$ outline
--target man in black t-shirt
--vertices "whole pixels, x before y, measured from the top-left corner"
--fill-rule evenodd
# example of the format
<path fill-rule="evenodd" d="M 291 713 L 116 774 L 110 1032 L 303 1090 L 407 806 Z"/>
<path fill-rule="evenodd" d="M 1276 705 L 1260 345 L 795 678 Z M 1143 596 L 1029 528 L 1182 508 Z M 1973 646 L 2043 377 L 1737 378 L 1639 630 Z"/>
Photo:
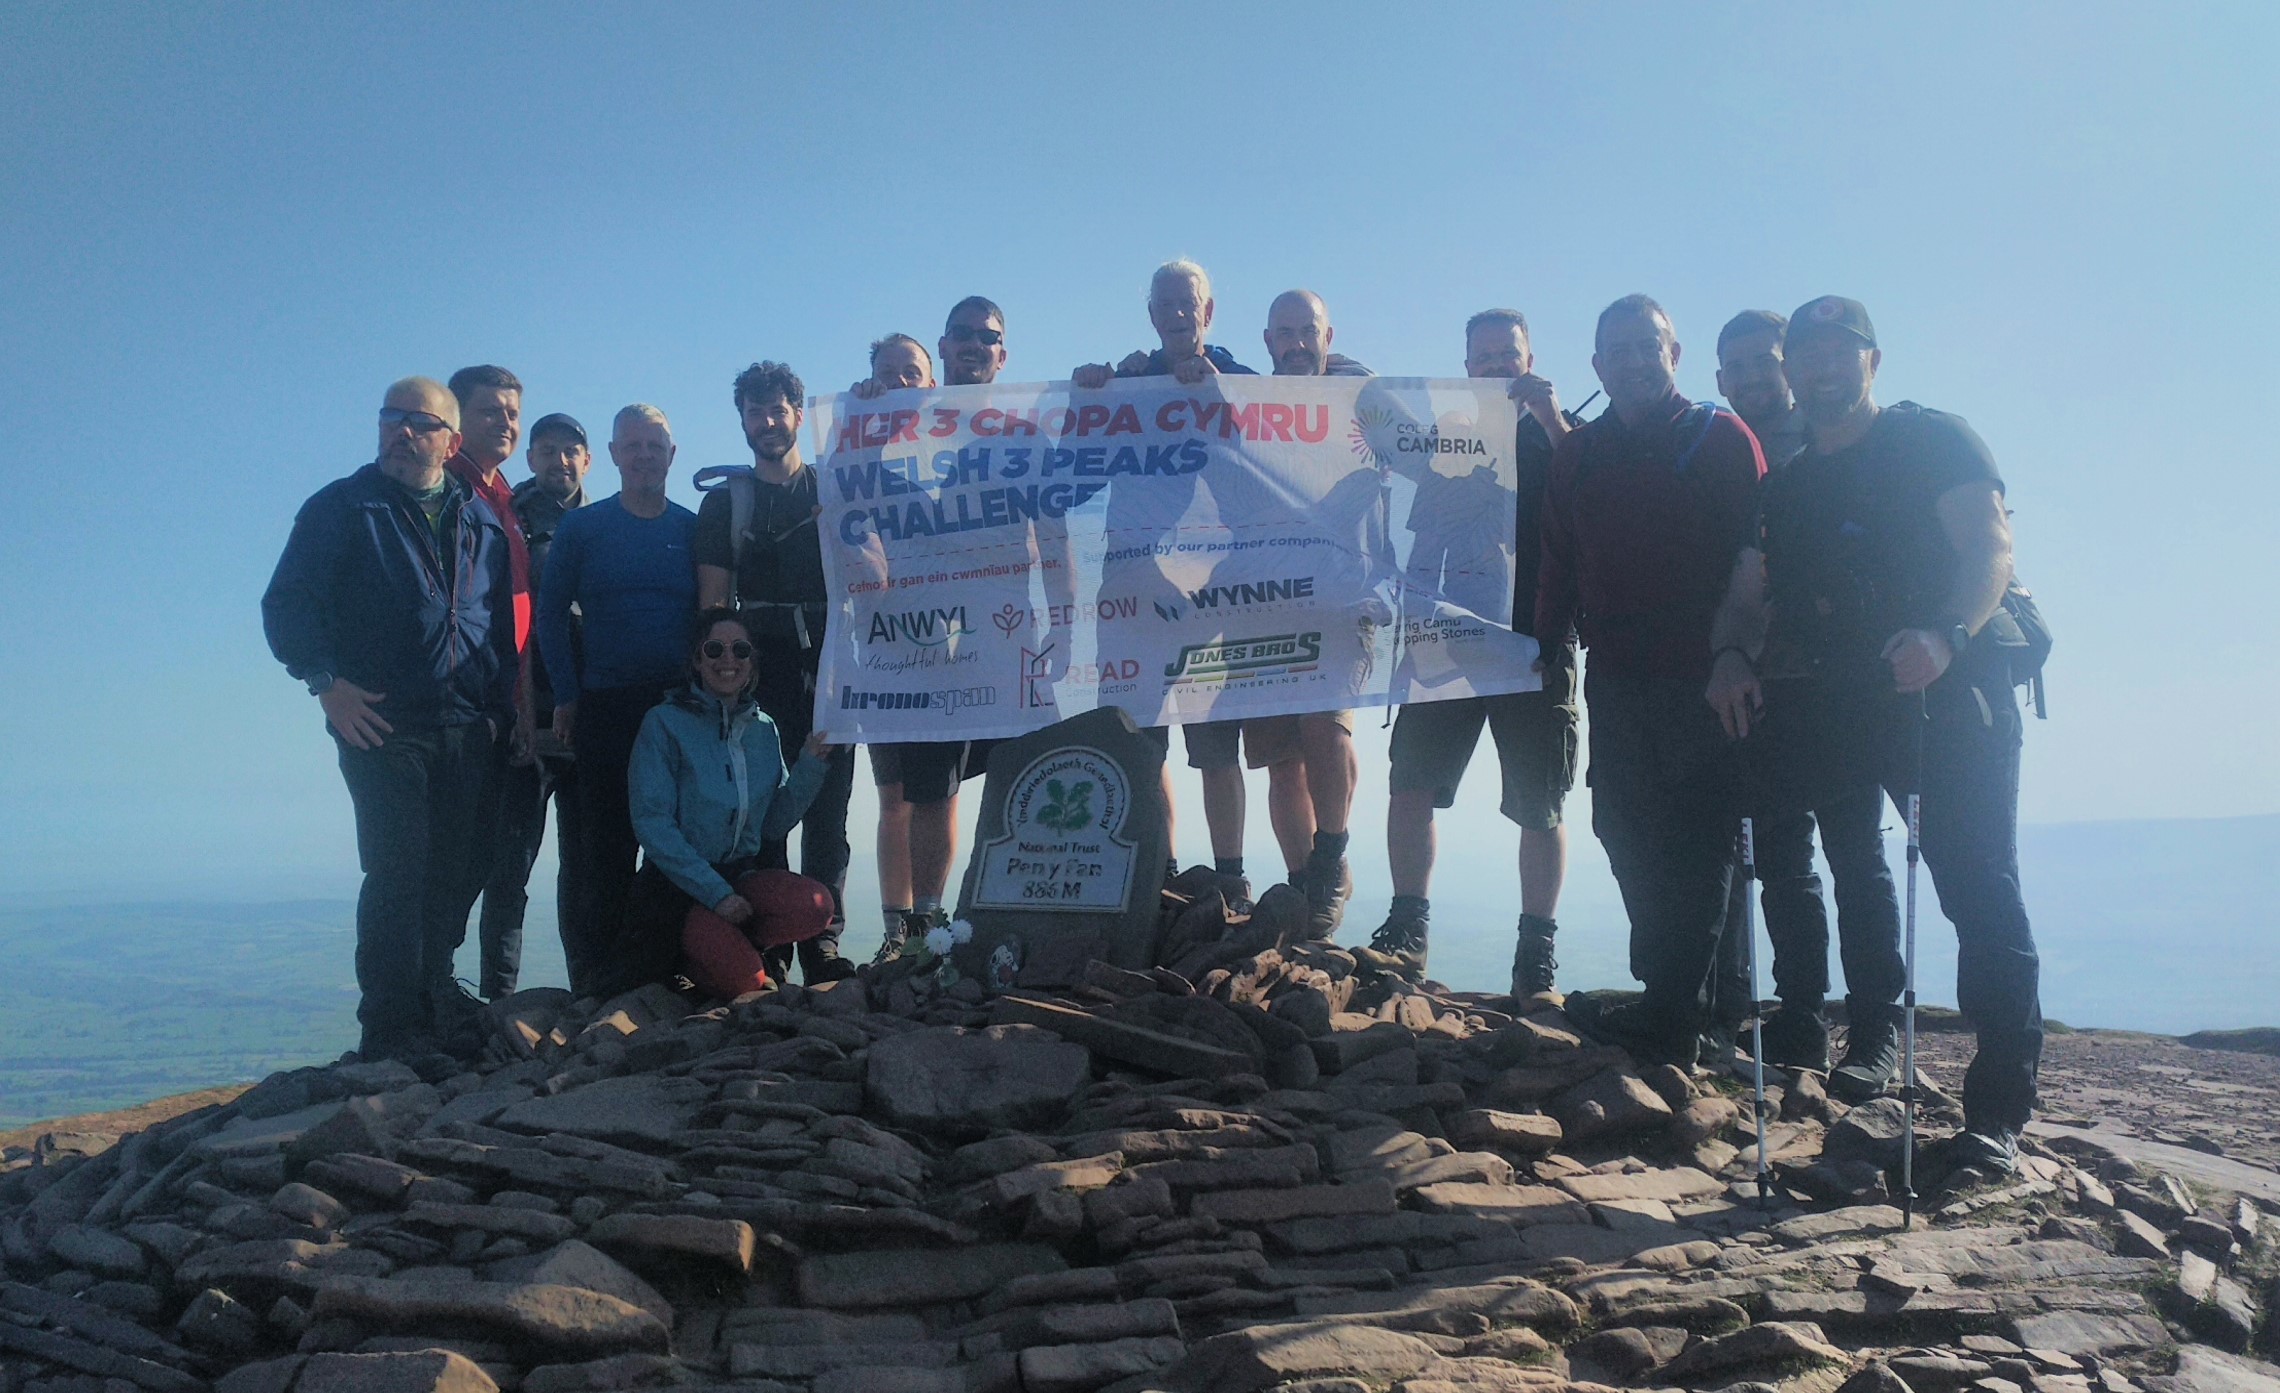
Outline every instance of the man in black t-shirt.
<path fill-rule="evenodd" d="M 736 471 L 702 500 L 694 541 L 699 610 L 732 603 L 743 613 L 757 648 L 758 703 L 776 724 L 786 750 L 803 746 L 812 728 L 815 688 L 830 601 L 816 521 L 820 498 L 815 471 L 803 462 L 797 442 L 806 392 L 798 376 L 786 365 L 766 361 L 752 364 L 735 380 L 733 396 L 754 461 L 750 471 Z M 829 886 L 835 910 L 825 934 L 798 945 L 802 972 L 810 982 L 844 977 L 853 970 L 839 958 L 838 944 L 845 925 L 843 894 L 850 853 L 846 824 L 855 764 L 854 747 L 842 744 L 830 756 L 826 780 L 800 825 L 800 872 Z M 762 860 L 789 869 L 788 846 L 779 842 L 763 845 Z M 771 974 L 782 980 L 784 962 L 771 963 Z"/>
<path fill-rule="evenodd" d="M 1829 985 L 1829 917 L 1813 856 L 1816 829 L 1837 887 L 1838 929 L 1850 1012 L 1856 1019 L 1890 1011 L 1904 987 L 1898 902 L 1881 835 L 1885 792 L 1872 776 L 1838 782 L 1815 777 L 1815 742 L 1829 735 L 1831 711 L 1804 655 L 1794 642 L 1765 643 L 1763 632 L 1713 632 L 1711 641 L 1718 660 L 1747 663 L 1761 682 L 1765 707 L 1725 733 L 1742 744 L 1745 814 L 1752 819 L 1756 877 L 1772 954 L 1772 981 L 1782 1007 L 1761 1020 L 1766 1062 L 1797 1069 L 1830 1070 L 1829 1037 L 1822 1011 Z M 1736 315 L 1719 334 L 1719 390 L 1760 440 L 1770 477 L 1781 473 L 1809 444 L 1804 414 L 1795 406 L 1782 355 L 1788 320 L 1776 312 L 1753 310 Z M 1713 978 L 1713 1044 L 1730 1051 L 1742 1025 L 1756 1009 L 1747 956 L 1747 882 L 1736 876 Z M 1855 1055 L 1873 1042 L 1856 1032 Z M 1861 1060 L 1849 1057 L 1841 1067 L 1856 1070 Z"/>
<path fill-rule="evenodd" d="M 1959 934 L 1957 1004 L 1976 1027 L 1979 1047 L 1964 1082 L 1965 1130 L 1926 1157 L 1919 1171 L 1934 1192 L 2011 1175 L 2017 1167 L 2016 1139 L 2032 1112 L 2042 1036 L 2038 957 L 2019 885 L 2016 832 L 2021 720 L 2004 656 L 1982 632 L 2000 609 L 2013 567 L 2003 482 L 1982 440 L 1959 418 L 1906 403 L 1880 409 L 1871 392 L 1881 357 L 1866 310 L 1855 301 L 1823 296 L 1792 315 L 1785 339 L 1787 368 L 1812 441 L 1805 454 L 1767 482 L 1760 553 L 1744 553 L 1742 572 L 1756 564 L 1759 584 L 1738 584 L 1728 606 L 1771 601 L 1769 640 L 1798 644 L 1840 715 L 1821 777 L 1833 784 L 1873 777 L 1900 803 L 1919 793 L 1920 845 L 1942 907 Z M 1889 1006 L 1856 1014 L 1847 1064 L 1832 1074 L 1830 1091 L 1857 1097 L 1879 1090 L 1898 1073 L 1898 1012 Z M 1743 654 L 1720 652 L 1706 695 L 1730 728 L 1757 711 L 1761 689 Z"/>

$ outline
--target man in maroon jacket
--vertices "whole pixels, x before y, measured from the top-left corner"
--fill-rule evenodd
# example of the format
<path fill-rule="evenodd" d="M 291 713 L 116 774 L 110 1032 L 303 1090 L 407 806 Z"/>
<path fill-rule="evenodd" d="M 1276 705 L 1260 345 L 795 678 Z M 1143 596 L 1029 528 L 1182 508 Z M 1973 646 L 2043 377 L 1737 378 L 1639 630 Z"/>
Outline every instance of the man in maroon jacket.
<path fill-rule="evenodd" d="M 1694 1065 L 1708 973 L 1725 914 L 1737 820 L 1730 755 L 1721 725 L 1700 697 L 1712 662 L 1710 632 L 1735 552 L 1748 538 L 1763 461 L 1758 444 L 1738 416 L 1680 396 L 1674 380 L 1681 349 L 1666 311 L 1642 294 L 1610 304 L 1598 320 L 1593 361 L 1611 409 L 1560 440 L 1549 471 L 1534 632 L 1561 635 L 1573 624 L 1588 655 L 1586 686 L 1594 831 L 1603 843 L 1631 920 L 1630 966 L 1645 988 L 1641 1001 L 1600 1009 L 1589 999 L 1570 1001 L 1570 1014 L 1593 1036 L 1628 1047 L 1646 1062 Z"/>

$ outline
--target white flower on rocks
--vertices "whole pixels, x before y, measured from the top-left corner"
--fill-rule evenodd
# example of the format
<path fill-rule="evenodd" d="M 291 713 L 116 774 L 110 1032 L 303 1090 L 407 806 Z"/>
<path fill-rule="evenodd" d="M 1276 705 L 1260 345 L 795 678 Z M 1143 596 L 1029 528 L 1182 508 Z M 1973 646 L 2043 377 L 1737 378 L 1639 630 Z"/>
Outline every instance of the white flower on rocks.
<path fill-rule="evenodd" d="M 951 949 L 955 940 L 953 930 L 947 926 L 938 926 L 928 931 L 925 941 L 927 949 L 937 956 L 946 956 Z"/>
<path fill-rule="evenodd" d="M 974 927 L 971 922 L 963 919 L 956 919 L 949 926 L 949 932 L 954 943 L 963 944 L 971 941 L 974 933 Z"/>

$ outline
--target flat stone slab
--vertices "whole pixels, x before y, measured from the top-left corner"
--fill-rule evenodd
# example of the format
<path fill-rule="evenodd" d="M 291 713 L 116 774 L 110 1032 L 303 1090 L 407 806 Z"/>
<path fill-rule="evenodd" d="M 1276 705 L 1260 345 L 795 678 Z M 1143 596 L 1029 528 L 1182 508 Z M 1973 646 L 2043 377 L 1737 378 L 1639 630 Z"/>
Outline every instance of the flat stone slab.
<path fill-rule="evenodd" d="M 2076 1128 L 2030 1120 L 2026 1133 L 2046 1140 L 2061 1138 L 2083 1141 L 2107 1150 L 2150 1169 L 2169 1172 L 2184 1180 L 2224 1192 L 2251 1196 L 2272 1205 L 2280 1206 L 2280 1172 L 2183 1147 L 2111 1131 Z"/>
<path fill-rule="evenodd" d="M 810 1256 L 801 1263 L 798 1274 L 799 1298 L 804 1305 L 832 1308 L 907 1307 L 970 1299 L 984 1295 L 1017 1278 L 1066 1270 L 1067 1264 L 1057 1251 L 1042 1246 L 1022 1244 L 980 1244 L 950 1249 L 879 1250 Z"/>
<path fill-rule="evenodd" d="M 1438 1357 L 1435 1348 L 1419 1338 L 1392 1330 L 1331 1322 L 1255 1326 L 1206 1339 L 1193 1346 L 1180 1362 L 1154 1375 L 1170 1393 L 1254 1393 L 1300 1379 L 1344 1376 L 1379 1385 L 1414 1374 Z"/>
<path fill-rule="evenodd" d="M 1045 1031 L 1016 1025 L 977 1031 L 949 1027 L 915 1030 L 875 1043 L 867 1053 L 865 1084 L 866 1096 L 892 1120 L 904 1126 L 978 1134 L 993 1128 L 1035 1126 L 1060 1114 L 1090 1079 L 1091 1059 L 1086 1049 Z"/>
<path fill-rule="evenodd" d="M 669 1348 L 669 1332 L 656 1316 L 624 1301 L 586 1289 L 552 1285 L 397 1279 L 341 1278 L 327 1281 L 317 1293 L 313 1313 L 319 1318 L 341 1316 L 375 1326 L 413 1330 L 439 1322 L 473 1324 L 493 1329 L 508 1338 L 545 1344 L 551 1352 L 605 1354 L 633 1351 L 664 1352 Z"/>
<path fill-rule="evenodd" d="M 600 1080 L 552 1097 L 526 1099 L 505 1109 L 496 1120 L 500 1127 L 540 1134 L 557 1132 L 599 1140 L 626 1139 L 656 1143 L 669 1142 L 687 1128 L 701 1106 L 709 1099 L 713 1090 L 695 1079 L 650 1075 L 633 1075 Z"/>
<path fill-rule="evenodd" d="M 1599 1201 L 1650 1199 L 1669 1204 L 1680 1204 L 1711 1197 L 1724 1191 L 1725 1183 L 1706 1173 L 1687 1166 L 1627 1173 L 1560 1176 L 1556 1184 L 1580 1200 Z"/>
<path fill-rule="evenodd" d="M 2011 1324 L 2010 1337 L 2027 1348 L 2055 1350 L 2070 1355 L 2095 1355 L 2114 1350 L 2151 1350 L 2171 1344 L 2171 1338 L 2159 1321 L 2148 1315 L 2121 1315 L 2065 1311 L 2016 1318 Z"/>

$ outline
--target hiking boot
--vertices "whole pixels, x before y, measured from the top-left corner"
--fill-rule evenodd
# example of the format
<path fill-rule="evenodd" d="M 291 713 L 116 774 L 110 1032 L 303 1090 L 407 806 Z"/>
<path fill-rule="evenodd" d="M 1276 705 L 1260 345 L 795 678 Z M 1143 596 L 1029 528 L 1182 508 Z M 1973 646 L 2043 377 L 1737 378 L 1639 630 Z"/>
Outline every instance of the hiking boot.
<path fill-rule="evenodd" d="M 367 1028 L 362 1032 L 356 1054 L 361 1062 L 406 1061 L 438 1053 L 438 1043 L 433 1035 L 418 1029 L 378 1030 Z"/>
<path fill-rule="evenodd" d="M 1328 941 L 1341 923 L 1345 904 L 1352 894 L 1354 881 L 1350 865 L 1343 855 L 1327 863 L 1314 853 L 1301 868 L 1290 877 L 1291 883 L 1305 894 L 1308 906 L 1307 933 L 1312 940 Z"/>
<path fill-rule="evenodd" d="M 1781 1067 L 1825 1073 L 1830 1067 L 1828 1028 L 1817 1009 L 1785 1006 L 1762 1017 L 1760 1025 L 1764 1062 Z"/>
<path fill-rule="evenodd" d="M 1690 1024 L 1675 1024 L 1649 1007 L 1643 999 L 1611 1002 L 1601 997 L 1579 995 L 1568 998 L 1565 1011 L 1576 1030 L 1599 1043 L 1619 1046 L 1629 1052 L 1642 1068 L 1666 1063 L 1690 1071 L 1699 1063 L 1700 1036 Z"/>
<path fill-rule="evenodd" d="M 1423 980 L 1427 960 L 1429 921 L 1425 916 L 1395 910 L 1373 934 L 1368 947 L 1352 950 L 1356 959 L 1380 971 L 1394 974 L 1414 982 Z"/>
<path fill-rule="evenodd" d="M 1881 1095 L 1896 1083 L 1901 1067 L 1900 1011 L 1895 1005 L 1849 1003 L 1850 1026 L 1844 1058 L 1829 1075 L 1827 1092 L 1848 1104 L 1862 1103 Z"/>
<path fill-rule="evenodd" d="M 1215 871 L 1211 872 L 1211 885 L 1220 891 L 1229 913 L 1241 915 L 1250 913 L 1254 906 L 1251 883 L 1245 875 Z"/>
<path fill-rule="evenodd" d="M 1541 916 L 1522 914 L 1518 927 L 1518 940 L 1512 972 L 1512 992 L 1516 1005 L 1523 1005 L 1532 997 L 1555 992 L 1555 975 L 1557 964 L 1553 949 L 1557 926 L 1554 920 Z"/>
<path fill-rule="evenodd" d="M 898 925 L 892 926 L 883 935 L 882 942 L 869 966 L 878 967 L 897 960 L 904 954 L 914 934 L 921 938 L 931 926 L 926 917 L 913 912 L 904 912 Z"/>
<path fill-rule="evenodd" d="M 1701 1066 L 1719 1072 L 1731 1073 L 1736 1069 L 1743 1054 L 1743 1041 L 1747 1038 L 1740 1023 L 1713 1022 L 1700 1033 L 1697 1042 L 1697 1058 Z"/>
<path fill-rule="evenodd" d="M 1985 1187 L 2007 1183 L 2016 1176 L 2019 1164 L 2015 1133 L 1999 1126 L 1976 1130 L 1968 1129 L 1923 1149 L 1917 1158 L 1916 1173 L 1924 1194 L 1944 1200 Z"/>

